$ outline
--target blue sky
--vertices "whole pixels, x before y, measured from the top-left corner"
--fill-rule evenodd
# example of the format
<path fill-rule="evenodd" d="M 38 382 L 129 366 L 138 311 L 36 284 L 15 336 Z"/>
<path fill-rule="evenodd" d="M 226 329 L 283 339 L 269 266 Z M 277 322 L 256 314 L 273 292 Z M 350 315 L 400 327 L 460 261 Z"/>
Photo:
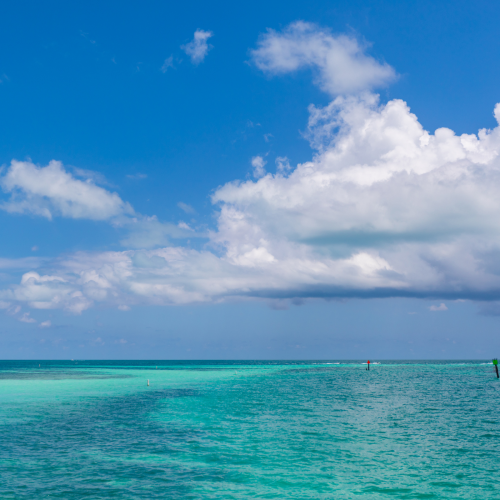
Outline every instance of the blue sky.
<path fill-rule="evenodd" d="M 0 38 L 0 209 L 0 349 L 4 358 L 381 358 L 488 358 L 499 354 L 500 277 L 499 172 L 500 133 L 494 112 L 500 97 L 498 88 L 500 43 L 497 33 L 500 8 L 491 2 L 287 2 L 217 3 L 187 2 L 177 5 L 160 2 L 19 2 L 2 7 Z"/>

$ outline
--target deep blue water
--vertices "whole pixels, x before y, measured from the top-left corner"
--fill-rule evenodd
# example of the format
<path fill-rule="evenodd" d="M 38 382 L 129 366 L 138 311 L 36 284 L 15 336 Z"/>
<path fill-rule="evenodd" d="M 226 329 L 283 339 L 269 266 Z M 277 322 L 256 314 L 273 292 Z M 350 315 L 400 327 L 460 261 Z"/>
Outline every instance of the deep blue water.
<path fill-rule="evenodd" d="M 500 490 L 500 386 L 491 364 L 484 361 L 383 361 L 368 370 L 360 361 L 324 362 L 236 362 L 94 361 L 88 362 L 0 361 L 0 498 L 127 499 L 246 499 L 250 498 L 339 499 L 497 498 Z"/>

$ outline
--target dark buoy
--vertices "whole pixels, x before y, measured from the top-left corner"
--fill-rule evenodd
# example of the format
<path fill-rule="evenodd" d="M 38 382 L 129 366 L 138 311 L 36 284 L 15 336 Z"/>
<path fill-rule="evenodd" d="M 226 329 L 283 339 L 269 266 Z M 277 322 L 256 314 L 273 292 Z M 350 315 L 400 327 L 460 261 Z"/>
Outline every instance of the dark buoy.
<path fill-rule="evenodd" d="M 367 364 L 367 369 L 369 372 L 370 366 L 370 362 L 368 359 Z"/>
<path fill-rule="evenodd" d="M 498 361 L 496 357 L 494 360 L 493 358 L 493 364 L 495 368 L 496 372 L 497 378 L 500 378 L 499 372 L 498 369 Z"/>

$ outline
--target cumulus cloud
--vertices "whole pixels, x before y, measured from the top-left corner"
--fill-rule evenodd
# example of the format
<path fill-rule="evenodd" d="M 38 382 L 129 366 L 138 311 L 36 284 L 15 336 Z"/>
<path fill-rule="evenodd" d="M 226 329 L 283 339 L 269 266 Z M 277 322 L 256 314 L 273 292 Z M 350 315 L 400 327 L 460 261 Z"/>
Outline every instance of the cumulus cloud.
<path fill-rule="evenodd" d="M 81 276 L 80 280 L 74 280 L 72 283 L 60 276 L 52 275 L 42 275 L 32 271 L 23 275 L 20 284 L 0 292 L 0 297 L 3 299 L 7 298 L 13 301 L 23 302 L 36 309 L 47 309 L 64 308 L 74 313 L 78 314 L 89 307 L 92 303 L 92 287 L 85 278 L 85 274 Z"/>
<path fill-rule="evenodd" d="M 41 328 L 47 328 L 51 327 L 51 322 L 50 320 L 46 320 L 46 321 L 40 323 L 39 326 Z"/>
<path fill-rule="evenodd" d="M 212 31 L 196 30 L 192 41 L 185 45 L 182 45 L 181 48 L 190 58 L 192 63 L 196 65 L 200 64 L 206 56 L 209 50 L 213 47 L 206 42 L 213 36 Z"/>
<path fill-rule="evenodd" d="M 1 208 L 11 213 L 28 213 L 43 216 L 49 219 L 56 215 L 78 219 L 106 220 L 125 214 L 133 214 L 133 208 L 127 203 L 122 201 L 118 195 L 96 185 L 90 177 L 85 181 L 77 179 L 64 169 L 61 163 L 53 160 L 45 167 L 40 167 L 28 161 L 24 162 L 13 160 L 5 175 L 0 178 L 0 185 L 5 192 L 11 195 L 9 200 L 0 205 Z"/>
<path fill-rule="evenodd" d="M 322 28 L 314 24 L 300 21 L 291 24 L 280 32 L 270 30 L 260 37 L 256 49 L 251 52 L 253 61 L 257 67 L 268 74 L 275 75 L 294 72 L 304 68 L 312 68 L 315 72 L 315 80 L 322 90 L 332 95 L 347 94 L 352 94 L 386 85 L 395 79 L 396 74 L 393 68 L 387 64 L 379 62 L 365 53 L 366 47 L 360 44 L 355 38 L 344 35 L 334 35 L 327 29 Z"/>
<path fill-rule="evenodd" d="M 296 258 L 309 273 L 310 283 L 306 279 L 295 293 L 332 295 L 336 294 L 422 296 L 428 295 L 478 297 L 498 294 L 500 282 L 494 263 L 499 253 L 500 221 L 496 215 L 500 207 L 498 152 L 500 148 L 500 129 L 481 130 L 478 135 L 468 134 L 457 136 L 451 130 L 442 128 L 431 134 L 425 130 L 403 101 L 395 100 L 380 106 L 377 96 L 366 94 L 360 97 L 339 97 L 325 108 L 310 108 L 309 136 L 316 153 L 312 161 L 300 165 L 288 176 L 268 174 L 256 182 L 230 183 L 216 191 L 213 200 L 222 205 L 217 240 L 228 249 L 227 255 L 241 263 L 242 256 L 272 256 L 278 265 L 288 260 L 291 266 Z"/>

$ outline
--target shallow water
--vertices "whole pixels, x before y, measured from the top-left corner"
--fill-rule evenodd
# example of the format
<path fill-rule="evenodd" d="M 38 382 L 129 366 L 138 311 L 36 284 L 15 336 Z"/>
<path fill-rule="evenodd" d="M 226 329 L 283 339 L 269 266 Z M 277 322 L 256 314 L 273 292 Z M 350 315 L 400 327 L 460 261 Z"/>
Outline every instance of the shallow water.
<path fill-rule="evenodd" d="M 0 362 L 0 498 L 129 499 L 246 499 L 250 498 L 333 499 L 496 498 L 500 485 L 499 383 L 489 362 L 382 362 L 368 370 L 361 362 L 74 362 Z"/>

